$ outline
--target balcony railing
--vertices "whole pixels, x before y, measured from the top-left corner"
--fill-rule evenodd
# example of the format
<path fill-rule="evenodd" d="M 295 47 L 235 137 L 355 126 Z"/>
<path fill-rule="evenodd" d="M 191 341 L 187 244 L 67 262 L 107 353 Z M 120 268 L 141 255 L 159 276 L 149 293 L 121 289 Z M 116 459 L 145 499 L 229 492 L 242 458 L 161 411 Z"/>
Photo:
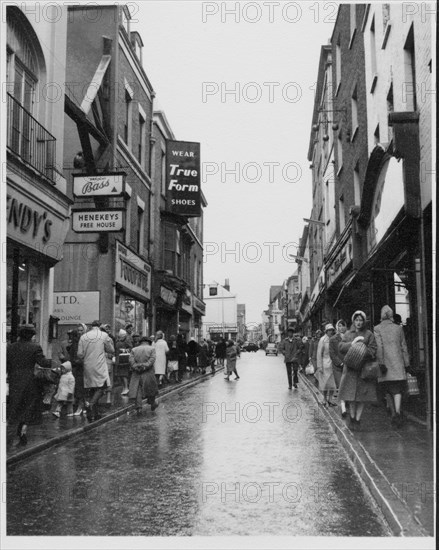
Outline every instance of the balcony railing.
<path fill-rule="evenodd" d="M 38 172 L 53 182 L 55 177 L 56 153 L 56 138 L 45 129 L 13 96 L 7 93 L 7 146 L 9 150 Z"/>

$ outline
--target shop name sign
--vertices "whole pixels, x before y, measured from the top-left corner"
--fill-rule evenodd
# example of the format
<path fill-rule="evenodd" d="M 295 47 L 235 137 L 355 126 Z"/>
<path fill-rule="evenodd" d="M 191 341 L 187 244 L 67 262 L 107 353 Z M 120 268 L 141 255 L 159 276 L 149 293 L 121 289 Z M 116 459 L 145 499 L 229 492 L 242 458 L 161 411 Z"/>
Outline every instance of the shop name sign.
<path fill-rule="evenodd" d="M 119 196 L 123 194 L 124 190 L 124 179 L 125 173 L 117 173 L 113 174 L 109 174 L 92 176 L 73 175 L 73 196 L 82 198 L 86 197 L 103 196 Z"/>
<path fill-rule="evenodd" d="M 165 287 L 161 286 L 160 291 L 160 296 L 162 300 L 166 303 L 170 305 L 175 305 L 178 296 L 176 292 L 177 291 L 170 290 Z"/>
<path fill-rule="evenodd" d="M 199 217 L 201 213 L 200 167 L 200 144 L 195 142 L 173 141 L 168 139 L 167 143 L 166 164 L 166 188 L 167 210 L 173 213 L 190 217 Z"/>
<path fill-rule="evenodd" d="M 88 323 L 92 319 L 99 319 L 100 291 L 93 291 L 75 292 L 67 291 L 65 292 L 54 292 L 54 305 L 53 314 L 59 318 L 59 324 L 67 324 Z"/>
<path fill-rule="evenodd" d="M 123 230 L 123 210 L 78 210 L 72 212 L 72 227 L 74 232 L 117 232 Z"/>
<path fill-rule="evenodd" d="M 151 294 L 151 267 L 142 259 L 120 243 L 116 241 L 116 271 L 115 278 L 116 282 L 142 299 L 150 300 Z"/>

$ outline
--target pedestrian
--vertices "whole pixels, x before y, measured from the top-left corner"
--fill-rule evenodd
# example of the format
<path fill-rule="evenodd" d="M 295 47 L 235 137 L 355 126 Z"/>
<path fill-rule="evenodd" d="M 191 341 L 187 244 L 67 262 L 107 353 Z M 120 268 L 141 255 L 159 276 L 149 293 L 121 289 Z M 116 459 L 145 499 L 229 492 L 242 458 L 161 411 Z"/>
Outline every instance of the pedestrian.
<path fill-rule="evenodd" d="M 73 416 L 73 408 L 75 384 L 75 379 L 72 372 L 72 363 L 69 361 L 65 361 L 61 366 L 61 374 L 58 385 L 57 391 L 55 395 L 55 400 L 57 401 L 57 405 L 55 409 L 52 413 L 55 416 L 59 418 L 63 407 L 66 406 L 67 408 L 66 412 L 69 417 Z"/>
<path fill-rule="evenodd" d="M 124 329 L 120 329 L 118 335 L 115 345 L 115 361 L 117 376 L 122 380 L 123 386 L 121 393 L 122 397 L 128 395 L 129 390 L 128 383 L 130 374 L 129 365 L 129 358 L 132 347 L 130 345 L 131 340 L 128 339 L 128 332 Z"/>
<path fill-rule="evenodd" d="M 341 341 L 343 336 L 347 329 L 347 323 L 341 318 L 336 324 L 336 333 L 330 338 L 329 345 L 329 352 L 333 367 L 333 373 L 337 389 L 339 389 L 343 370 L 344 363 L 343 359 L 344 359 L 339 350 L 339 344 Z M 341 415 L 344 419 L 347 414 L 346 407 L 346 403 L 344 400 L 340 400 Z"/>
<path fill-rule="evenodd" d="M 114 365 L 113 358 L 115 358 L 115 353 L 106 353 L 106 358 L 109 375 L 110 382 L 109 386 L 105 389 L 106 400 L 105 404 L 107 408 L 111 408 L 113 390 L 114 382 Z M 115 340 L 112 334 L 110 324 L 103 324 L 100 326 L 100 330 L 106 332 L 111 339 L 114 347 L 115 347 Z"/>
<path fill-rule="evenodd" d="M 215 354 L 219 364 L 224 367 L 224 361 L 226 357 L 226 350 L 227 346 L 223 338 L 221 337 L 216 345 L 215 350 Z"/>
<path fill-rule="evenodd" d="M 229 340 L 226 345 L 226 370 L 225 379 L 229 380 L 232 373 L 236 374 L 234 380 L 240 379 L 236 367 L 237 355 L 236 348 L 233 341 Z"/>
<path fill-rule="evenodd" d="M 166 379 L 167 353 L 169 352 L 169 348 L 165 339 L 164 338 L 164 333 L 160 330 L 156 332 L 156 340 L 154 344 L 156 358 L 155 359 L 155 375 L 158 381 L 159 387 L 163 384 L 163 380 Z"/>
<path fill-rule="evenodd" d="M 207 342 L 208 346 L 208 350 L 209 364 L 211 368 L 211 374 L 215 375 L 215 346 L 213 342 L 209 339 Z"/>
<path fill-rule="evenodd" d="M 287 337 L 280 342 L 278 350 L 284 355 L 284 360 L 286 367 L 288 382 L 288 388 L 292 389 L 293 385 L 296 390 L 298 386 L 298 373 L 300 357 L 302 350 L 302 343 L 300 338 L 300 334 L 297 333 L 290 327 L 287 332 Z M 294 374 L 294 378 L 292 375 L 292 370 Z"/>
<path fill-rule="evenodd" d="M 35 327 L 31 324 L 26 324 L 19 327 L 17 342 L 8 345 L 6 352 L 6 365 L 9 388 L 9 400 L 7 408 L 8 422 L 17 423 L 17 435 L 19 439 L 18 445 L 23 446 L 27 444 L 27 429 L 29 424 L 34 423 L 41 418 L 42 402 L 42 389 L 41 384 L 34 374 L 35 364 L 39 365 L 44 368 L 50 368 L 52 364 L 50 359 L 46 359 L 40 345 L 32 340 L 36 333 Z"/>
<path fill-rule="evenodd" d="M 377 346 L 377 360 L 380 366 L 381 375 L 378 379 L 378 387 L 381 392 L 392 399 L 392 425 L 399 429 L 402 425 L 401 406 L 402 399 L 402 395 L 406 387 L 406 371 L 409 367 L 410 361 L 406 342 L 402 326 L 394 322 L 393 310 L 386 304 L 381 310 L 381 322 L 374 329 Z"/>
<path fill-rule="evenodd" d="M 301 356 L 300 366 L 302 367 L 302 372 L 305 373 L 305 369 L 307 365 L 309 362 L 309 340 L 307 336 L 303 336 L 302 338 L 303 350 Z"/>
<path fill-rule="evenodd" d="M 199 341 L 198 362 L 199 369 L 200 368 L 201 369 L 201 373 L 204 374 L 206 373 L 206 369 L 209 365 L 210 364 L 209 359 L 209 348 L 207 343 L 205 339 L 200 337 Z"/>
<path fill-rule="evenodd" d="M 169 345 L 168 343 L 169 351 L 167 357 L 167 367 L 169 375 L 169 381 L 173 377 L 176 383 L 180 382 L 179 377 L 179 352 L 177 343 L 177 339 L 175 335 L 171 335 L 169 339 Z"/>
<path fill-rule="evenodd" d="M 323 334 L 321 330 L 316 330 L 314 334 L 309 343 L 309 360 L 313 366 L 316 371 L 317 368 L 317 354 L 318 344 Z"/>
<path fill-rule="evenodd" d="M 106 354 L 115 352 L 112 341 L 108 334 L 99 329 L 101 323 L 97 320 L 92 322 L 90 331 L 81 336 L 78 346 L 78 358 L 83 359 L 84 367 L 84 386 L 91 394 L 90 402 L 86 402 L 86 414 L 89 421 L 96 420 L 102 416 L 99 413 L 98 403 L 110 381 L 107 364 Z"/>
<path fill-rule="evenodd" d="M 333 364 L 330 355 L 330 338 L 335 335 L 335 327 L 329 323 L 325 326 L 325 334 L 320 339 L 317 352 L 317 368 L 315 375 L 319 384 L 319 389 L 324 395 L 323 406 L 337 406 L 337 404 L 332 401 L 333 394 L 336 389 L 336 385 L 333 370 Z"/>
<path fill-rule="evenodd" d="M 188 366 L 191 373 L 194 373 L 198 371 L 198 363 L 197 359 L 198 357 L 199 347 L 194 337 L 191 337 L 189 342 L 187 346 L 188 362 Z"/>
<path fill-rule="evenodd" d="M 78 358 L 77 351 L 78 353 L 78 346 L 80 338 L 80 327 L 83 335 L 86 327 L 78 325 L 78 328 L 71 331 L 70 338 L 70 342 L 68 348 L 69 359 L 72 365 L 72 373 L 75 379 L 74 402 L 76 409 L 73 416 L 80 416 L 85 409 L 85 399 L 84 380 L 83 363 L 82 359 Z"/>
<path fill-rule="evenodd" d="M 339 402 L 344 401 L 349 401 L 350 422 L 351 428 L 356 429 L 360 427 L 360 421 L 364 406 L 368 402 L 377 402 L 376 385 L 374 381 L 366 381 L 361 378 L 361 368 L 356 370 L 349 368 L 344 364 L 338 397 Z M 373 333 L 366 328 L 366 316 L 363 311 L 357 310 L 352 316 L 352 324 L 351 329 L 345 332 L 339 345 L 339 350 L 343 358 L 344 358 L 352 345 L 358 342 L 362 342 L 366 347 L 366 353 L 364 359 L 369 360 L 375 359 L 377 350 L 377 344 Z"/>
<path fill-rule="evenodd" d="M 134 346 L 134 342 L 133 339 L 134 335 L 133 333 L 134 329 L 133 324 L 129 323 L 125 325 L 125 330 L 127 334 L 126 337 L 127 348 L 131 351 L 131 350 Z"/>
<path fill-rule="evenodd" d="M 179 381 L 182 381 L 186 371 L 187 363 L 187 352 L 186 354 L 187 345 L 185 339 L 185 335 L 180 333 L 177 337 L 178 360 L 179 366 Z"/>
<path fill-rule="evenodd" d="M 152 412 L 160 405 L 156 402 L 156 398 L 159 392 L 154 372 L 154 366 L 156 358 L 156 351 L 152 344 L 153 337 L 143 336 L 139 340 L 139 345 L 132 349 L 130 355 L 130 366 L 132 373 L 130 381 L 129 395 L 129 399 L 135 400 L 137 414 L 140 415 L 142 410 L 142 400 L 146 397 L 148 402 L 151 406 Z"/>

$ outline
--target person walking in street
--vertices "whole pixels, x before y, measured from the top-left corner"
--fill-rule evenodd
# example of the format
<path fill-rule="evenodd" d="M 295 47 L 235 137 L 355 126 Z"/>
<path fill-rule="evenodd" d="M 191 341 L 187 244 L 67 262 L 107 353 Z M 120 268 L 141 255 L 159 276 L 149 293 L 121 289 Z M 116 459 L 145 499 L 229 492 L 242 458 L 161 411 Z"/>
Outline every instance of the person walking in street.
<path fill-rule="evenodd" d="M 46 358 L 40 345 L 32 340 L 36 333 L 35 326 L 27 324 L 19 327 L 18 338 L 17 342 L 8 345 L 6 352 L 6 365 L 9 388 L 9 401 L 7 409 L 7 417 L 9 422 L 17 423 L 17 435 L 19 439 L 19 446 L 27 445 L 27 431 L 28 425 L 39 420 L 42 408 L 42 390 L 40 382 L 35 378 L 34 371 L 36 364 L 49 369 L 52 365 L 51 360 Z"/>
<path fill-rule="evenodd" d="M 106 388 L 110 383 L 106 355 L 108 353 L 114 353 L 114 347 L 111 339 L 107 333 L 99 329 L 100 321 L 93 321 L 91 330 L 84 334 L 79 340 L 77 357 L 83 359 L 84 367 L 84 388 L 88 389 L 92 394 L 90 401 L 86 405 L 87 420 L 91 421 L 100 418 L 98 406 L 99 400 L 103 395 Z"/>
<path fill-rule="evenodd" d="M 347 323 L 341 318 L 336 324 L 336 333 L 329 339 L 329 352 L 333 367 L 333 373 L 337 389 L 339 389 L 344 365 L 343 358 L 339 350 L 339 343 L 341 342 L 343 335 L 347 329 Z M 341 415 L 344 419 L 347 414 L 346 407 L 346 403 L 344 400 L 340 400 Z"/>
<path fill-rule="evenodd" d="M 156 402 L 156 398 L 159 392 L 154 372 L 154 366 L 156 358 L 156 351 L 152 344 L 152 337 L 142 336 L 140 339 L 139 345 L 131 350 L 129 362 L 132 373 L 130 381 L 129 396 L 129 400 L 135 400 L 136 413 L 140 416 L 142 409 L 142 400 L 146 397 L 148 402 L 151 406 L 152 412 L 160 405 Z"/>
<path fill-rule="evenodd" d="M 219 364 L 224 367 L 224 361 L 226 357 L 226 350 L 227 346 L 226 343 L 222 337 L 221 337 L 216 345 L 215 350 L 215 354 Z"/>
<path fill-rule="evenodd" d="M 301 372 L 305 373 L 305 369 L 309 362 L 309 340 L 307 336 L 303 336 L 302 339 L 303 349 L 302 351 L 300 364 L 301 368 Z"/>
<path fill-rule="evenodd" d="M 122 380 L 123 386 L 121 393 L 122 396 L 126 396 L 129 391 L 128 382 L 130 373 L 129 370 L 129 358 L 131 350 L 130 343 L 131 340 L 128 339 L 128 335 L 125 329 L 120 329 L 118 335 L 115 345 L 115 362 L 117 377 Z"/>
<path fill-rule="evenodd" d="M 84 384 L 83 361 L 77 356 L 80 336 L 85 333 L 86 327 L 80 326 L 78 324 L 78 328 L 71 331 L 69 345 L 67 349 L 68 351 L 69 359 L 72 365 L 72 373 L 75 379 L 74 402 L 76 409 L 73 415 L 76 416 L 80 416 L 85 409 L 85 395 Z M 80 328 L 82 329 L 81 334 L 80 333 Z"/>
<path fill-rule="evenodd" d="M 182 381 L 186 371 L 187 363 L 187 356 L 186 349 L 187 351 L 187 346 L 184 335 L 180 333 L 177 336 L 178 363 L 179 365 L 179 374 L 178 372 L 179 381 Z"/>
<path fill-rule="evenodd" d="M 188 361 L 188 365 L 191 373 L 194 373 L 198 371 L 198 360 L 197 362 L 198 357 L 199 347 L 197 343 L 193 337 L 191 337 L 188 343 L 187 347 Z"/>
<path fill-rule="evenodd" d="M 215 347 L 213 342 L 209 339 L 208 341 L 207 339 L 208 350 L 208 354 L 209 364 L 211 368 L 211 374 L 215 375 Z"/>
<path fill-rule="evenodd" d="M 169 351 L 167 357 L 167 365 L 169 376 L 169 381 L 173 376 L 176 383 L 180 382 L 179 375 L 179 354 L 176 336 L 172 334 L 169 339 Z"/>
<path fill-rule="evenodd" d="M 201 369 L 201 373 L 204 374 L 206 373 L 206 369 L 209 365 L 209 348 L 207 343 L 205 339 L 200 337 L 199 341 L 198 364 L 199 368 Z"/>
<path fill-rule="evenodd" d="M 335 333 L 335 327 L 330 323 L 325 326 L 325 334 L 320 339 L 317 352 L 317 368 L 315 375 L 319 384 L 319 389 L 324 395 L 323 406 L 336 406 L 337 404 L 332 401 L 333 394 L 336 389 L 336 386 L 333 369 L 333 364 L 330 355 L 329 347 L 330 345 L 330 339 Z"/>
<path fill-rule="evenodd" d="M 401 407 L 402 395 L 405 389 L 407 376 L 406 371 L 409 367 L 410 361 L 406 342 L 402 326 L 394 322 L 393 310 L 386 304 L 381 310 L 381 322 L 374 329 L 377 346 L 377 360 L 380 366 L 381 375 L 378 379 L 378 387 L 382 394 L 390 396 L 393 401 L 394 414 L 391 421 L 392 425 L 399 429 L 402 425 Z"/>
<path fill-rule="evenodd" d="M 361 378 L 361 367 L 357 369 L 348 368 L 346 364 L 344 364 L 338 397 L 339 402 L 344 401 L 349 401 L 349 408 L 351 425 L 352 429 L 358 429 L 360 426 L 360 421 L 364 406 L 368 402 L 377 402 L 376 385 L 374 381 L 366 381 Z M 362 342 L 366 348 L 363 360 L 371 360 L 375 359 L 377 350 L 377 344 L 373 333 L 366 328 L 366 316 L 363 311 L 357 310 L 352 317 L 352 325 L 350 330 L 345 332 L 339 345 L 339 350 L 343 358 L 344 358 L 352 346 L 358 342 Z"/>
<path fill-rule="evenodd" d="M 291 327 L 287 332 L 287 337 L 279 343 L 279 350 L 284 356 L 284 360 L 286 367 L 288 382 L 288 387 L 290 390 L 294 386 L 295 390 L 298 386 L 298 373 L 300 356 L 302 349 L 302 344 L 299 333 L 295 333 Z M 291 375 L 293 370 L 294 377 Z"/>
<path fill-rule="evenodd" d="M 169 348 L 166 341 L 165 341 L 163 332 L 159 330 L 156 333 L 156 340 L 153 345 L 155 349 L 156 358 L 155 361 L 155 375 L 158 381 L 159 387 L 162 385 L 164 380 L 166 379 L 167 355 L 169 351 Z"/>
<path fill-rule="evenodd" d="M 106 398 L 106 407 L 109 408 L 111 407 L 113 391 L 114 383 L 114 367 L 115 353 L 106 353 L 106 357 L 108 370 L 109 374 L 110 384 L 105 390 Z M 106 332 L 111 339 L 114 349 L 115 347 L 115 339 L 111 332 L 111 328 L 109 324 L 103 324 L 99 327 L 101 331 Z"/>
<path fill-rule="evenodd" d="M 226 345 L 226 370 L 225 379 L 229 380 L 232 373 L 236 374 L 234 380 L 240 379 L 236 367 L 237 355 L 236 348 L 233 341 L 229 340 Z"/>
<path fill-rule="evenodd" d="M 61 366 L 61 374 L 55 398 L 57 405 L 55 409 L 52 413 L 55 416 L 59 418 L 63 407 L 67 405 L 67 410 L 66 412 L 69 417 L 73 416 L 73 408 L 75 384 L 75 379 L 72 372 L 72 365 L 70 361 L 65 361 Z"/>
<path fill-rule="evenodd" d="M 317 354 L 318 344 L 322 335 L 322 331 L 320 330 L 316 330 L 316 331 L 311 339 L 309 343 L 309 361 L 312 365 L 314 367 L 314 371 L 316 371 L 317 367 Z M 318 383 L 314 376 L 313 380 L 314 384 Z"/>

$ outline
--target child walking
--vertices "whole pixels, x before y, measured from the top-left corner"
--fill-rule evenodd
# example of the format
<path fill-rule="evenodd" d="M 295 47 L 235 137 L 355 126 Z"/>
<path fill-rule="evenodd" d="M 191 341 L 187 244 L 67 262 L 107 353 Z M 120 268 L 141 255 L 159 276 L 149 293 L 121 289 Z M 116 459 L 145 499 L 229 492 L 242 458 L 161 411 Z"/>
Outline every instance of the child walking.
<path fill-rule="evenodd" d="M 75 379 L 72 373 L 72 365 L 70 361 L 67 361 L 61 364 L 61 370 L 62 374 L 59 381 L 57 392 L 55 398 L 58 403 L 55 410 L 52 414 L 59 418 L 61 415 L 62 406 L 67 405 L 67 416 L 73 416 L 73 406 L 75 386 Z"/>

